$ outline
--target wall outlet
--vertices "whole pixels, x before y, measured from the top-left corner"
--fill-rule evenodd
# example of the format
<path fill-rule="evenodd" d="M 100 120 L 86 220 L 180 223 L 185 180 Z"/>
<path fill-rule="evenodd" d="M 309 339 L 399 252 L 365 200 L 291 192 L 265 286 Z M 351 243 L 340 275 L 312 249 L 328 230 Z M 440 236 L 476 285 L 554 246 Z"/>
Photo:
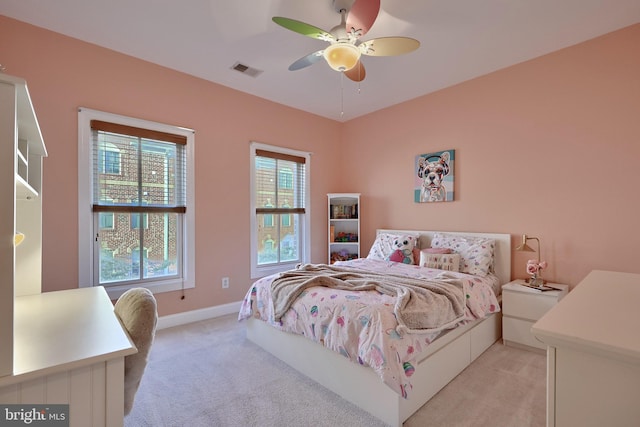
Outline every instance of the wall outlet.
<path fill-rule="evenodd" d="M 223 277 L 222 280 L 222 288 L 224 289 L 229 288 L 229 285 L 230 281 L 229 277 Z"/>

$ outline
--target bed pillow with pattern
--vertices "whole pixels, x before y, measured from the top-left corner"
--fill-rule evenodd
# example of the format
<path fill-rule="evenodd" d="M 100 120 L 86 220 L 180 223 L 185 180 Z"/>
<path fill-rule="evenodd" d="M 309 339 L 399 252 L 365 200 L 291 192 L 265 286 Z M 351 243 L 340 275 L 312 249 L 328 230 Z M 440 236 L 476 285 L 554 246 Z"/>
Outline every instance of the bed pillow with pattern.
<path fill-rule="evenodd" d="M 447 248 L 460 255 L 460 272 L 481 276 L 485 276 L 493 271 L 493 264 L 495 248 L 495 240 L 490 238 L 474 237 L 444 233 L 435 233 L 430 245 L 435 248 Z"/>

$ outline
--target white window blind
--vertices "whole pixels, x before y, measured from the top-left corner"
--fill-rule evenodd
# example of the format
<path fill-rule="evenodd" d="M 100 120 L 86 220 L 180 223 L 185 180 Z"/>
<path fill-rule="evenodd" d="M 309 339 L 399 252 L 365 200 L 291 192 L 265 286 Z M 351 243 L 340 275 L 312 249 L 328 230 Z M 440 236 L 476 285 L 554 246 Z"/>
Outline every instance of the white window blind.
<path fill-rule="evenodd" d="M 286 154 L 262 150 L 256 150 L 256 214 L 280 214 L 305 213 L 305 158 Z"/>
<path fill-rule="evenodd" d="M 97 120 L 91 120 L 92 162 L 93 175 L 92 192 L 92 208 L 94 215 L 98 215 L 101 228 L 96 235 L 96 257 L 97 265 L 95 283 L 106 286 L 112 286 L 127 282 L 143 282 L 182 276 L 182 228 L 183 215 L 186 211 L 186 137 L 174 134 Z"/>
<path fill-rule="evenodd" d="M 171 212 L 184 213 L 186 208 L 186 138 L 182 136 L 96 120 L 91 121 L 93 149 L 93 212 Z"/>
<path fill-rule="evenodd" d="M 256 149 L 255 153 L 254 176 L 254 200 L 256 224 L 255 236 L 256 260 L 256 267 L 263 267 L 285 265 L 303 261 L 305 249 L 305 219 L 307 198 L 306 191 L 306 158 L 290 154 L 260 149 Z"/>

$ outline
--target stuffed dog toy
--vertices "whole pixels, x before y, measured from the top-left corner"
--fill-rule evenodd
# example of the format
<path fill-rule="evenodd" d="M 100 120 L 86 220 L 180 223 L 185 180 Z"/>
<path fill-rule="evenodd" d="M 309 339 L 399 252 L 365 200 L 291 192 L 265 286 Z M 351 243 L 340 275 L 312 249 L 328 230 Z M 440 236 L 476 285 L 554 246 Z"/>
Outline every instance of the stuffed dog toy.
<path fill-rule="evenodd" d="M 446 201 L 446 189 L 444 185 L 444 178 L 448 175 L 450 170 L 449 166 L 450 156 L 449 152 L 445 152 L 438 156 L 420 157 L 417 174 L 423 180 L 422 185 L 420 199 L 421 202 L 431 202 Z"/>

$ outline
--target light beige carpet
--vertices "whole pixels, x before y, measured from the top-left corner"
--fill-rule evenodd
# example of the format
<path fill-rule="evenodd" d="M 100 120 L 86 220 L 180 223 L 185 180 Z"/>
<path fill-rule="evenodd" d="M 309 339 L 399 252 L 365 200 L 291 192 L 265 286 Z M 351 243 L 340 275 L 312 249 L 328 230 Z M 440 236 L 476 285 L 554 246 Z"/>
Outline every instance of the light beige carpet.
<path fill-rule="evenodd" d="M 245 426 L 383 427 L 380 421 L 295 371 L 246 339 L 244 322 L 237 322 L 235 314 L 215 319 L 158 331 L 131 414 L 125 420 L 125 427 L 152 426 L 228 427 Z M 502 427 L 545 426 L 545 356 L 496 343 L 407 421 L 405 427 L 445 426 Z"/>

